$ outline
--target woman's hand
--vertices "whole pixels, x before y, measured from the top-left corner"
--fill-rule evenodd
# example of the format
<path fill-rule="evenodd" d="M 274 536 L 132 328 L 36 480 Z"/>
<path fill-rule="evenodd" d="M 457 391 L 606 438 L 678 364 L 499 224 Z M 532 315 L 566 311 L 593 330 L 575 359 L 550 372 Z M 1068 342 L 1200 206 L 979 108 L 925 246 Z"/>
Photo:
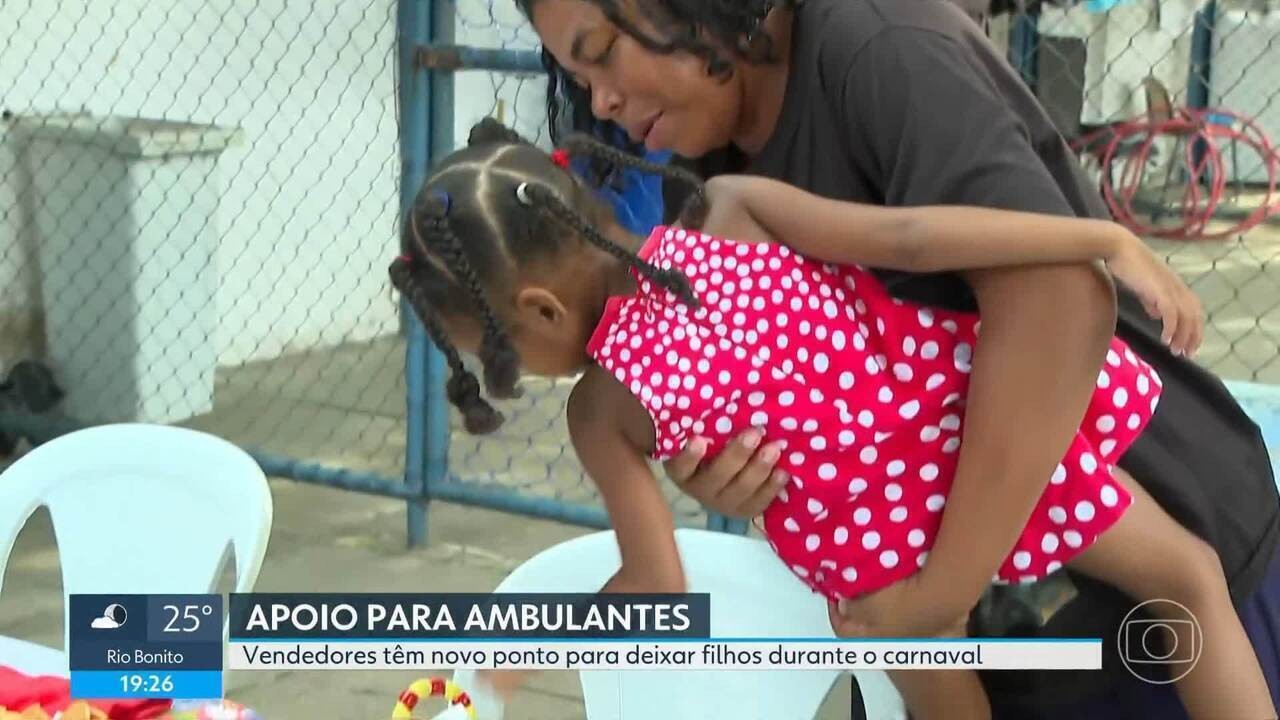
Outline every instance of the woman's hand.
<path fill-rule="evenodd" d="M 762 444 L 764 434 L 756 428 L 742 434 L 723 449 L 715 459 L 703 466 L 708 445 L 705 439 L 694 438 L 680 454 L 663 463 L 667 474 L 682 491 L 716 513 L 738 519 L 752 519 L 760 514 L 789 481 L 787 473 L 773 469 L 781 455 L 781 449 L 775 444 Z"/>
<path fill-rule="evenodd" d="M 930 585 L 922 573 L 917 573 L 880 590 L 852 600 L 842 600 L 838 604 L 828 601 L 829 618 L 834 633 L 841 638 L 913 638 L 936 637 L 962 626 L 974 603 L 963 602 L 942 588 Z"/>
<path fill-rule="evenodd" d="M 1119 241 L 1117 253 L 1106 263 L 1114 277 L 1138 296 L 1150 316 L 1163 323 L 1162 340 L 1177 354 L 1190 357 L 1199 347 L 1202 340 L 1205 319 L 1202 306 L 1198 298 L 1179 276 L 1139 238 L 1123 229 L 1123 238 Z"/>

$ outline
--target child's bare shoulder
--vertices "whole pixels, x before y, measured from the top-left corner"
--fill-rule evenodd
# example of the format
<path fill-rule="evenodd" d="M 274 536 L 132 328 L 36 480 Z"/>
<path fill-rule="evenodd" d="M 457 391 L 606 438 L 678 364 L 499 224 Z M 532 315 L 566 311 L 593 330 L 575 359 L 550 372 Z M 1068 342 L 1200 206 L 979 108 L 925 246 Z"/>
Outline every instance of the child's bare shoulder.
<path fill-rule="evenodd" d="M 752 215 L 745 195 L 742 191 L 744 183 L 750 181 L 745 176 L 731 175 L 714 177 L 705 184 L 707 207 L 707 214 L 700 228 L 701 232 L 743 243 L 770 243 L 776 241 Z"/>
<path fill-rule="evenodd" d="M 644 405 L 620 382 L 611 373 L 596 365 L 590 365 L 572 390 L 566 405 L 566 417 L 571 436 L 576 438 L 618 436 L 645 452 L 651 452 L 656 444 L 653 421 Z"/>

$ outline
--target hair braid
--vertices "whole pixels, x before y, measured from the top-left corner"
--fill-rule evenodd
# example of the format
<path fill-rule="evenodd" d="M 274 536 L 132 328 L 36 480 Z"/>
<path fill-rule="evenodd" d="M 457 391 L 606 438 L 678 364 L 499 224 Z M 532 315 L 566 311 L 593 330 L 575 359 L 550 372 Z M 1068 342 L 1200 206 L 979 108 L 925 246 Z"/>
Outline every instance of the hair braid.
<path fill-rule="evenodd" d="M 615 165 L 629 167 L 684 183 L 689 186 L 692 193 L 685 201 L 678 216 L 679 221 L 688 228 L 700 228 L 705 219 L 708 210 L 704 181 L 695 173 L 677 165 L 656 163 L 629 153 L 619 148 L 611 146 L 583 133 L 575 133 L 565 138 L 563 147 L 573 153 L 581 153 Z"/>
<path fill-rule="evenodd" d="M 517 385 L 519 379 L 520 359 L 486 299 L 485 291 L 477 276 L 448 220 L 446 203 L 441 201 L 423 205 L 421 213 L 415 213 L 415 221 L 421 215 L 430 234 L 439 240 L 437 253 L 466 288 L 481 315 L 484 327 L 479 355 L 485 376 L 485 386 L 492 395 L 503 398 L 517 398 L 522 395 Z"/>
<path fill-rule="evenodd" d="M 694 293 L 686 276 L 677 270 L 658 267 L 643 260 L 633 253 L 611 241 L 552 192 L 543 186 L 525 182 L 516 193 L 525 197 L 533 208 L 544 210 L 576 231 L 595 246 L 615 257 L 676 295 L 693 308 L 700 308 L 700 302 Z"/>
<path fill-rule="evenodd" d="M 521 145 L 530 145 L 531 143 L 513 129 L 503 124 L 491 116 L 486 116 L 474 125 L 469 132 L 468 146 L 494 142 L 500 142 Z"/>
<path fill-rule="evenodd" d="M 410 262 L 399 257 L 390 265 L 389 272 L 393 286 L 405 296 L 423 324 L 434 344 L 440 349 L 451 369 L 451 376 L 446 386 L 447 399 L 462 413 L 467 431 L 473 434 L 488 434 L 499 428 L 504 421 L 504 416 L 481 397 L 479 383 L 473 374 L 466 369 L 457 351 L 449 341 L 432 308 L 423 285 L 413 275 L 413 269 Z"/>

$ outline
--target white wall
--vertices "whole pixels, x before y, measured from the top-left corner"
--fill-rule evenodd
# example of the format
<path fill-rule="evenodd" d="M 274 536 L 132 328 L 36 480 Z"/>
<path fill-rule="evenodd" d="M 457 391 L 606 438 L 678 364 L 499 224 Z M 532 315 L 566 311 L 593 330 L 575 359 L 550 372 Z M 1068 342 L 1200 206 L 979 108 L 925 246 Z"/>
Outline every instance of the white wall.
<path fill-rule="evenodd" d="M 289 350 L 370 337 L 396 328 L 395 312 L 384 269 L 395 248 L 398 179 L 394 0 L 200 0 L 62 0 L 47 2 L 0 2 L 0 104 L 13 113 L 84 111 L 241 126 L 245 142 L 221 157 L 219 235 L 216 263 L 222 286 L 216 302 L 221 321 L 216 339 L 222 364 L 272 357 Z M 20 183 L 9 138 L 0 140 L 0 311 L 39 304 L 38 270 L 29 245 L 21 240 L 22 217 L 16 210 Z"/>

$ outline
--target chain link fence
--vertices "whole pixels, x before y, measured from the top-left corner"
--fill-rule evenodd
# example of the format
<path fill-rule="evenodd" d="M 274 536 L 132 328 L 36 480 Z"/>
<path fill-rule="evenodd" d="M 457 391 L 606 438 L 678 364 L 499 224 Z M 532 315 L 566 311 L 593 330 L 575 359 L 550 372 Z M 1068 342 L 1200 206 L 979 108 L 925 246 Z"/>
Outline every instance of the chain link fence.
<path fill-rule="evenodd" d="M 441 396 L 442 367 L 414 321 L 405 322 L 385 275 L 397 247 L 400 209 L 434 158 L 451 150 L 477 120 L 489 114 L 547 146 L 545 80 L 538 69 L 536 38 L 510 0 L 367 0 L 288 3 L 283 0 L 157 0 L 144 4 L 86 0 L 5 0 L 0 10 L 0 288 L 0 361 L 10 380 L 0 396 L 0 428 L 12 435 L 50 432 L 40 419 L 57 418 L 79 424 L 127 421 L 177 423 L 208 430 L 251 449 L 271 474 L 409 499 L 411 542 L 423 540 L 422 499 L 436 497 L 594 525 L 604 523 L 599 504 L 566 439 L 562 413 L 569 382 L 526 381 L 525 399 L 502 404 L 509 420 L 496 437 L 468 437 Z M 1152 242 L 1194 285 L 1211 317 L 1201 363 L 1266 400 L 1280 394 L 1280 229 L 1274 219 L 1249 223 L 1276 200 L 1272 159 L 1250 146 L 1244 124 L 1223 112 L 1210 135 L 1177 130 L 1177 109 L 1216 108 L 1253 121 L 1274 142 L 1280 132 L 1280 2 L 1094 1 L 1022 3 L 985 19 L 993 42 L 1004 49 L 1110 193 L 1116 212 L 1153 229 Z M 682 523 L 717 526 L 696 504 L 667 487 Z M 1225 232 L 1218 240 L 1194 239 L 1205 232 Z"/>

